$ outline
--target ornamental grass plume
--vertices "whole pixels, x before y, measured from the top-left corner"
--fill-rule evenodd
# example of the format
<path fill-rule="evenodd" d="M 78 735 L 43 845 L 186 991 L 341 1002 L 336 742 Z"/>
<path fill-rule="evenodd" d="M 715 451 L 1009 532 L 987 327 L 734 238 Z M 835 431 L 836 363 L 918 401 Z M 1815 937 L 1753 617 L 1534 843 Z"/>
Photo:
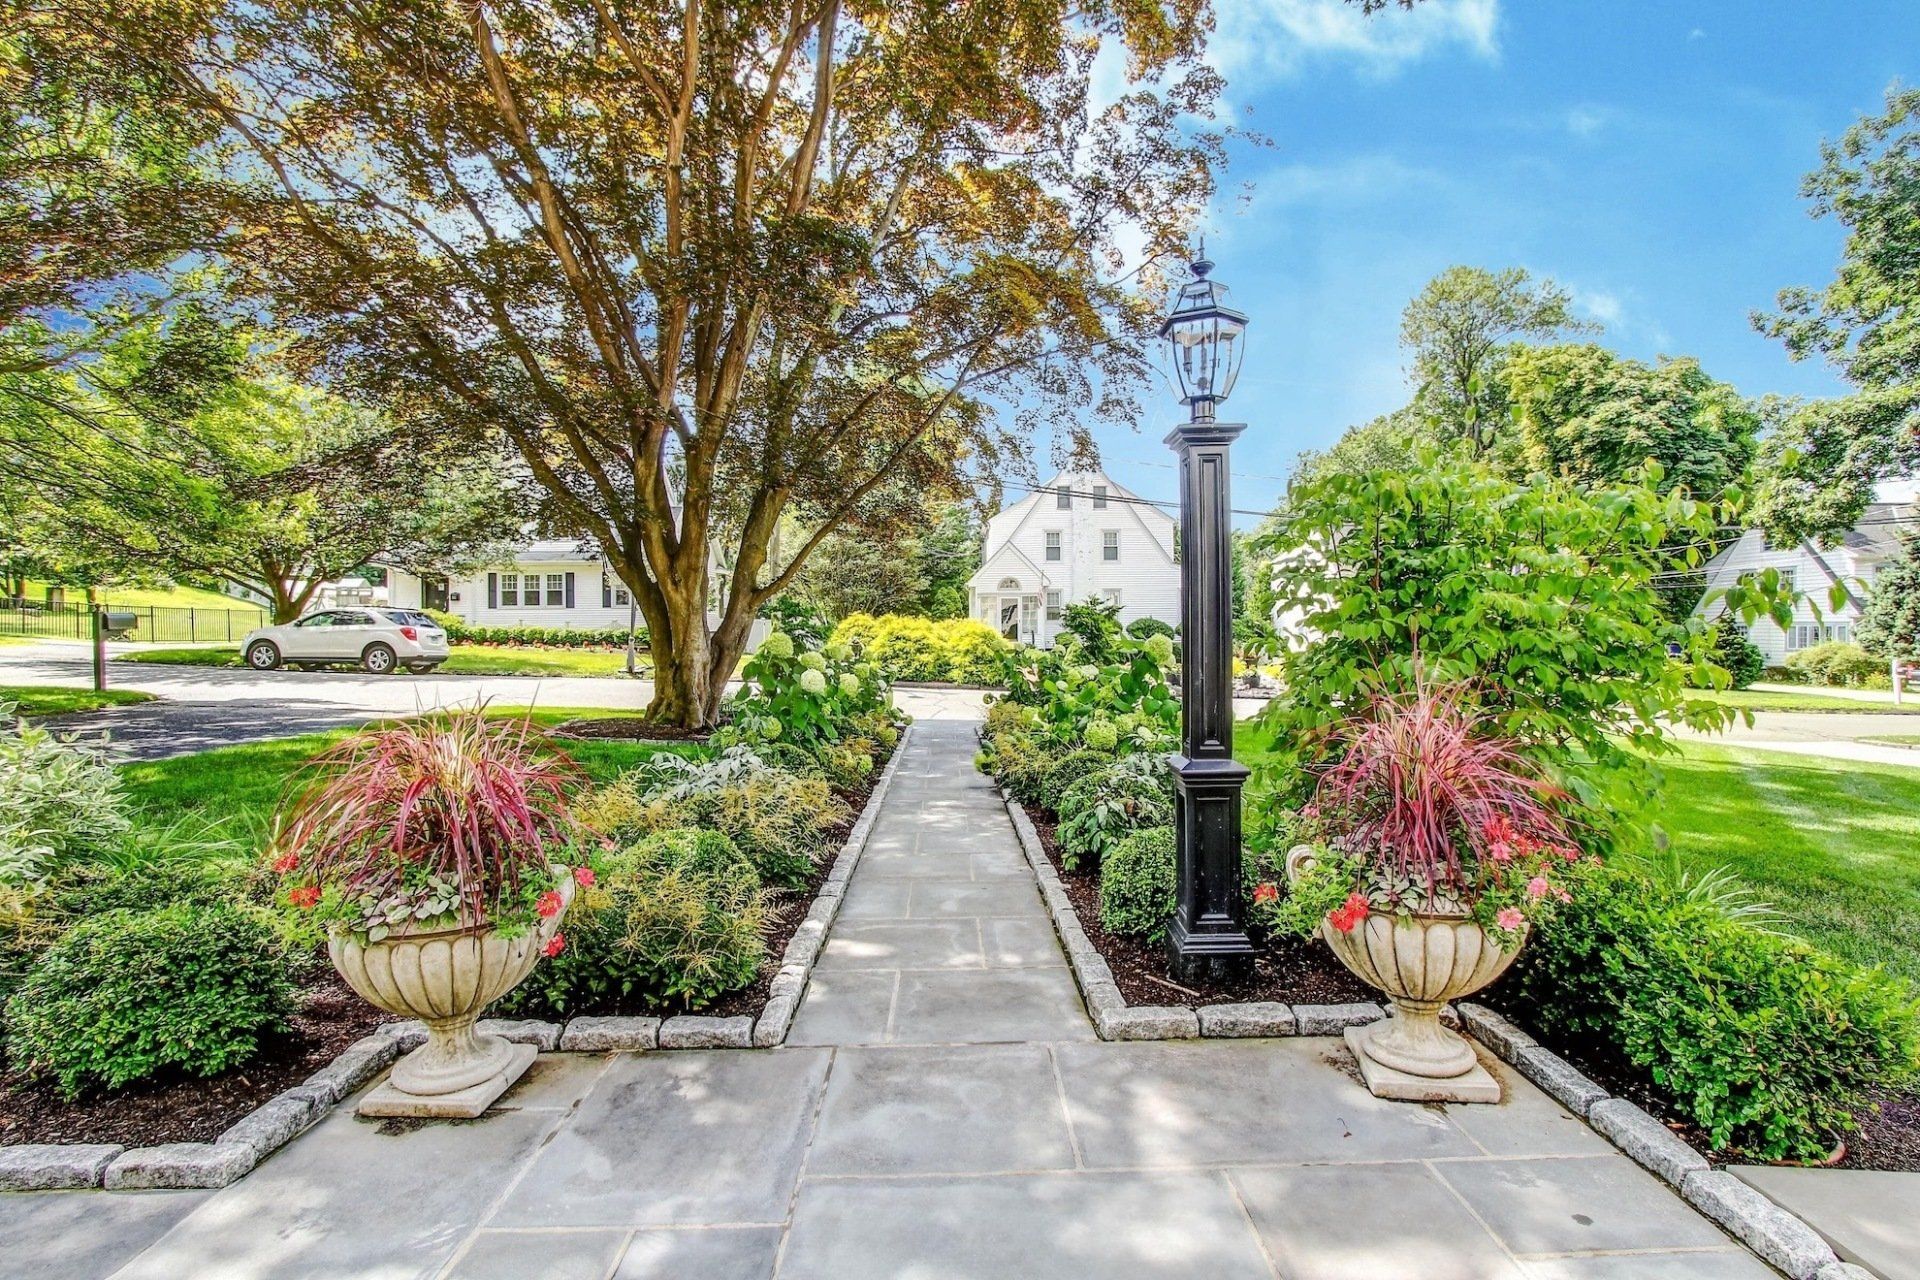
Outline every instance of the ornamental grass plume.
<path fill-rule="evenodd" d="M 1543 852 L 1570 863 L 1580 859 L 1557 805 L 1566 795 L 1517 751 L 1515 741 L 1495 730 L 1489 717 L 1472 706 L 1466 686 L 1432 688 L 1421 682 L 1409 693 L 1382 696 L 1345 732 L 1350 744 L 1342 760 L 1323 775 L 1314 800 L 1318 815 L 1350 852 L 1370 860 L 1389 880 L 1424 888 L 1428 898 L 1474 903 L 1494 880 L 1505 881 L 1512 872 L 1537 866 Z"/>
<path fill-rule="evenodd" d="M 325 896 L 347 917 L 364 916 L 367 903 L 413 903 L 413 911 L 455 916 L 469 930 L 528 923 L 549 904 L 560 859 L 576 835 L 567 795 L 580 776 L 574 764 L 525 718 L 493 719 L 481 705 L 358 733 L 309 762 L 281 826 L 273 862 L 290 884 L 288 900 L 312 908 Z"/>

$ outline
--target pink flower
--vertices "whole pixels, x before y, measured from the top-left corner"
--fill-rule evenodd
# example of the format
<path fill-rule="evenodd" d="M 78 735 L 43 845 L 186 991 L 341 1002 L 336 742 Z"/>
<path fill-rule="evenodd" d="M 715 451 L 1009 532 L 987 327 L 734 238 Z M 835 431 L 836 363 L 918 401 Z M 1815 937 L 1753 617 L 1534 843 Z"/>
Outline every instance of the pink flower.
<path fill-rule="evenodd" d="M 1549 883 L 1544 877 L 1536 876 L 1529 881 L 1526 890 L 1530 899 L 1537 901 L 1545 897 L 1550 891 L 1551 887 Z"/>
<path fill-rule="evenodd" d="M 574 869 L 573 875 L 576 883 L 583 887 L 592 887 L 596 881 L 596 875 L 592 868 L 583 866 Z"/>
<path fill-rule="evenodd" d="M 1510 821 L 1505 814 L 1497 814 L 1488 818 L 1483 825 L 1483 832 L 1487 839 L 1496 843 L 1506 843 L 1512 839 L 1514 832 Z"/>
<path fill-rule="evenodd" d="M 1255 904 L 1263 904 L 1277 900 L 1279 896 L 1278 887 L 1270 882 L 1259 884 L 1255 889 L 1252 896 Z"/>
<path fill-rule="evenodd" d="M 556 934 L 542 947 L 543 955 L 549 958 L 558 956 L 566 947 L 564 935 Z"/>
<path fill-rule="evenodd" d="M 1571 863 L 1580 861 L 1582 854 L 1577 848 L 1569 845 L 1559 847 L 1557 851 L 1563 859 Z"/>
<path fill-rule="evenodd" d="M 1504 841 L 1497 841 L 1488 848 L 1488 856 L 1497 863 L 1505 863 L 1511 860 L 1513 853 L 1511 845 Z"/>
<path fill-rule="evenodd" d="M 565 905 L 560 893 L 553 891 L 549 891 L 540 895 L 536 902 L 535 908 L 538 915 L 543 918 L 550 918 L 558 915 Z"/>
<path fill-rule="evenodd" d="M 289 902 L 294 906 L 301 909 L 310 909 L 317 905 L 321 896 L 319 888 L 315 886 L 304 886 L 291 890 L 288 895 Z"/>
<path fill-rule="evenodd" d="M 1501 910 L 1496 916 L 1496 923 L 1500 929 L 1510 932 L 1517 931 L 1525 922 L 1524 914 L 1517 908 L 1509 907 Z"/>

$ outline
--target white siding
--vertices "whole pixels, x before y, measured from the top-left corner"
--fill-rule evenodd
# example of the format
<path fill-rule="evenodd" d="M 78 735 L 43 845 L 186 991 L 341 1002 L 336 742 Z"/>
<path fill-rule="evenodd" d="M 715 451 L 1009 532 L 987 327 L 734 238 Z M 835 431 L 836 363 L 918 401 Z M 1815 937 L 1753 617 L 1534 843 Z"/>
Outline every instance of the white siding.
<path fill-rule="evenodd" d="M 1131 500 L 1134 496 L 1100 473 L 1063 473 L 1042 489 L 994 516 L 988 523 L 985 561 L 970 581 L 973 617 L 997 626 L 1003 581 L 1018 581 L 1017 593 L 1040 600 L 1031 635 L 1023 627 L 1022 638 L 1049 646 L 1060 631 L 1059 623 L 1046 618 L 1045 600 L 1056 592 L 1062 606 L 1118 595 L 1122 623 L 1153 616 L 1177 627 L 1179 620 L 1179 570 L 1173 559 L 1174 521 L 1157 508 Z M 1055 490 L 1064 486 L 1072 489 L 1071 507 L 1060 510 Z M 1050 533 L 1058 536 L 1059 560 L 1046 559 Z M 1094 486 L 1105 486 L 1109 495 L 1104 507 L 1095 508 Z M 1108 534 L 1116 540 L 1117 560 L 1105 558 Z"/>
<path fill-rule="evenodd" d="M 1835 581 L 1844 582 L 1854 597 L 1864 597 L 1864 584 L 1871 582 L 1874 565 L 1845 547 L 1818 549 L 1806 542 L 1786 549 L 1769 548 L 1761 531 L 1750 530 L 1707 565 L 1707 593 L 1723 590 L 1743 575 L 1773 569 L 1792 574 L 1794 588 L 1801 597 L 1795 608 L 1793 629 L 1784 632 L 1771 618 L 1760 618 L 1748 627 L 1750 639 L 1765 655 L 1769 665 L 1782 665 L 1790 653 L 1825 639 L 1850 639 L 1859 617 L 1858 604 L 1852 599 L 1836 611 L 1828 595 Z M 1723 599 L 1696 605 L 1696 614 L 1711 621 L 1726 611 Z"/>

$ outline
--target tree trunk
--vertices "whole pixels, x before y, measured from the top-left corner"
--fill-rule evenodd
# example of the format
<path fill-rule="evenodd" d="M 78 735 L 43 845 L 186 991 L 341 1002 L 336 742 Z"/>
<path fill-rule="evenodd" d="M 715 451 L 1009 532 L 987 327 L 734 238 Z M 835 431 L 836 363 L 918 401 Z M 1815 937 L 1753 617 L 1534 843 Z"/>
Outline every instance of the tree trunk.
<path fill-rule="evenodd" d="M 646 715 L 652 721 L 691 730 L 709 730 L 716 725 L 725 681 L 713 679 L 712 651 L 703 601 L 677 601 L 670 598 L 665 602 L 668 627 L 649 629 L 654 669 L 654 693 Z"/>

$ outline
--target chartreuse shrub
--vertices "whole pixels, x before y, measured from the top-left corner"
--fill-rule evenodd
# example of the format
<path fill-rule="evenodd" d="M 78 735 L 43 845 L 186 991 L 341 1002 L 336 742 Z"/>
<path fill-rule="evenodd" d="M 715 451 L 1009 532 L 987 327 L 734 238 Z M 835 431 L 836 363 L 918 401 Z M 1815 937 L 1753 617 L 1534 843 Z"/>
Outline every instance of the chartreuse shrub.
<path fill-rule="evenodd" d="M 1920 1013 L 1912 987 L 1875 969 L 1862 969 L 1800 942 L 1763 931 L 1702 903 L 1675 896 L 1633 870 L 1613 867 L 1590 874 L 1589 881 L 1536 936 L 1517 965 L 1509 1002 L 1548 1035 L 1604 1047 L 1646 1075 L 1679 1112 L 1710 1135 L 1715 1145 L 1765 1159 L 1824 1156 L 1870 1095 L 1910 1080 L 1920 1065 Z"/>
<path fill-rule="evenodd" d="M 1148 755 L 1133 755 L 1110 761 L 1106 766 L 1088 774 L 1065 791 L 1058 806 L 1058 835 L 1063 862 L 1070 871 L 1085 862 L 1098 862 L 1110 846 L 1125 835 L 1146 828 L 1169 825 L 1173 819 L 1173 791 L 1171 774 L 1164 759 Z"/>
<path fill-rule="evenodd" d="M 1100 870 L 1100 920 L 1109 933 L 1141 937 L 1151 942 L 1162 938 L 1176 904 L 1175 833 L 1171 826 L 1159 826 L 1133 832 L 1112 843 L 1102 860 Z"/>
<path fill-rule="evenodd" d="M 856 646 L 862 658 L 876 664 L 890 679 L 898 681 L 925 681 L 996 685 L 1005 683 L 1014 646 L 994 628 L 978 621 L 965 618 L 938 620 L 906 615 L 849 614 L 834 628 L 833 641 Z"/>
<path fill-rule="evenodd" d="M 502 1003 L 508 1011 L 569 1015 L 585 1011 L 654 1007 L 673 1001 L 697 1009 L 753 982 L 766 956 L 767 901 L 754 865 L 728 838 L 713 831 L 677 827 L 645 837 L 626 849 L 595 858 L 593 882 L 579 891 L 566 920 L 567 947 L 535 968 L 531 976 Z"/>
<path fill-rule="evenodd" d="M 52 1081 L 69 1100 L 92 1088 L 116 1089 L 169 1070 L 206 1078 L 246 1062 L 258 1049 L 264 1037 L 283 1029 L 293 1006 L 293 992 L 275 934 L 260 916 L 233 907 L 183 903 L 154 910 L 111 910 L 81 921 L 63 933 L 7 1003 L 8 1058 L 15 1069 Z"/>

